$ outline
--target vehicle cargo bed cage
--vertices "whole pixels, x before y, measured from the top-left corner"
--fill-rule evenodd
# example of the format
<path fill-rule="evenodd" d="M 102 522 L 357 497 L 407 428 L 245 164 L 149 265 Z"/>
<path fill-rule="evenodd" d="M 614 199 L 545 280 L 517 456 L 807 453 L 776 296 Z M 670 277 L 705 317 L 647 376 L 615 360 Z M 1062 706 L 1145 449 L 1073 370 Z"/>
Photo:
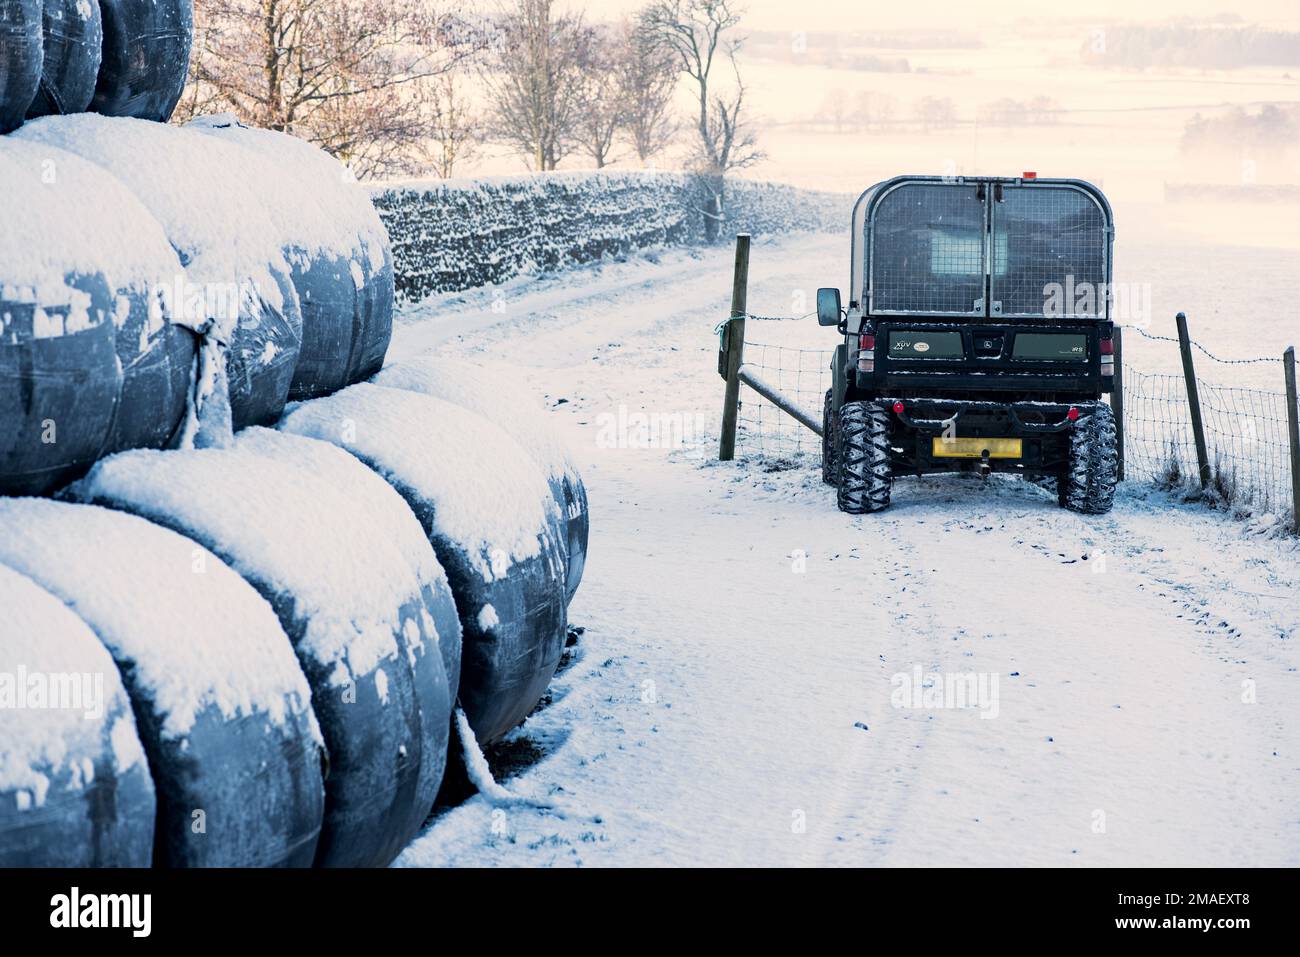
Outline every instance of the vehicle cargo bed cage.
<path fill-rule="evenodd" d="M 1036 318 L 1110 319 L 1113 220 L 1110 205 L 1100 190 L 1083 180 L 981 177 L 899 176 L 877 184 L 863 193 L 854 206 L 848 330 L 855 331 L 863 318 L 897 316 L 951 318 L 1031 319 Z"/>

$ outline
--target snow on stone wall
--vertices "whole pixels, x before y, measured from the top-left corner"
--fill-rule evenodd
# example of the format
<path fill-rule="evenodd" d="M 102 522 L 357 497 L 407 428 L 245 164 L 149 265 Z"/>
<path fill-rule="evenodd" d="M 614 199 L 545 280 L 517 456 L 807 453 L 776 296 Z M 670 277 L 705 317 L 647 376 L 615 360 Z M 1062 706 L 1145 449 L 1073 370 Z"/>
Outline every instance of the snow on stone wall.
<path fill-rule="evenodd" d="M 543 272 L 648 248 L 704 243 L 704 221 L 695 180 L 687 174 L 627 171 L 555 174 L 463 180 L 402 182 L 375 186 L 371 195 L 389 234 L 395 259 L 397 295 L 403 301 L 416 302 L 430 295 L 500 282 L 522 273 Z M 852 198 L 846 195 L 802 190 L 779 184 L 734 180 L 727 183 L 727 209 L 722 235 L 747 232 L 757 235 L 847 228 Z"/>

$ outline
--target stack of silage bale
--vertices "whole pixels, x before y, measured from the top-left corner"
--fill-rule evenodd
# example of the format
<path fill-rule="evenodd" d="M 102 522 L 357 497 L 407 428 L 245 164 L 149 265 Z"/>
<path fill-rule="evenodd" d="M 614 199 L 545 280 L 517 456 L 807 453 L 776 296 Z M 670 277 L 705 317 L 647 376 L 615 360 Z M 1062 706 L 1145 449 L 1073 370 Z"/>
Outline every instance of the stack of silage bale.
<path fill-rule="evenodd" d="M 550 441 L 515 434 L 515 411 L 474 397 L 492 383 L 466 372 L 473 388 L 458 402 L 429 388 L 361 384 L 381 370 L 392 330 L 394 276 L 388 238 L 365 192 L 336 160 L 301 140 L 214 116 L 180 127 L 166 125 L 183 87 L 193 28 L 188 0 L 0 0 L 0 176 L 0 496 L 0 604 L 13 612 L 0 625 L 0 687 L 42 690 L 40 706 L 0 709 L 0 865 L 330 866 L 387 864 L 424 823 L 440 786 L 458 699 L 484 743 L 500 738 L 540 700 L 563 649 L 567 605 L 585 554 L 585 498 L 575 472 L 557 471 Z"/>

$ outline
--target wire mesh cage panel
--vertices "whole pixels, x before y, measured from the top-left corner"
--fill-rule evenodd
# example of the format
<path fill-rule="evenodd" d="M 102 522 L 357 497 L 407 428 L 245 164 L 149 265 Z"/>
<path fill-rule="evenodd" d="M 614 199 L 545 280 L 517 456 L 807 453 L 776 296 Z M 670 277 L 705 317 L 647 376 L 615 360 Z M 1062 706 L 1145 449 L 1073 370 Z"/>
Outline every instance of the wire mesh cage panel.
<path fill-rule="evenodd" d="M 1108 278 L 1107 273 L 1108 217 L 1096 200 L 1082 189 L 1067 185 L 1005 186 L 1001 201 L 991 205 L 992 229 L 990 291 L 991 315 L 1007 317 L 1105 318 L 1107 314 Z"/>
<path fill-rule="evenodd" d="M 985 207 L 976 185 L 935 183 L 903 183 L 882 194 L 865 226 L 869 263 L 870 311 L 875 314 L 919 314 L 963 316 L 983 314 L 985 262 Z"/>

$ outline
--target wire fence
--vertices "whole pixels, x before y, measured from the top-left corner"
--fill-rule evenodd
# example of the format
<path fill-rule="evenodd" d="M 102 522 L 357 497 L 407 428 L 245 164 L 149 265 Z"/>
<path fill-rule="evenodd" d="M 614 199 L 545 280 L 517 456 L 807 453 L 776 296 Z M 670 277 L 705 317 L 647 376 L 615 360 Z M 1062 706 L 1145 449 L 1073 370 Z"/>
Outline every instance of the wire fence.
<path fill-rule="evenodd" d="M 830 387 L 830 371 L 831 351 L 757 342 L 746 339 L 744 349 L 744 364 L 759 370 L 765 379 L 817 420 L 821 418 L 825 393 Z M 820 456 L 821 446 L 818 436 L 753 391 L 742 388 L 737 421 L 737 448 L 748 454 L 776 461 L 795 461 L 808 452 Z"/>
<path fill-rule="evenodd" d="M 1191 342 L 1213 371 L 1205 378 L 1197 368 L 1197 382 L 1211 478 L 1208 494 L 1219 504 L 1272 514 L 1294 524 L 1288 411 L 1281 358 L 1221 359 L 1195 341 Z M 1123 370 L 1125 479 L 1151 482 L 1170 487 L 1198 480 L 1199 468 L 1186 383 L 1183 375 L 1143 371 L 1126 361 Z M 831 384 L 832 349 L 813 349 L 772 341 L 774 325 L 764 325 L 764 341 L 745 339 L 743 362 L 816 419 L 821 419 L 824 397 Z M 805 464 L 821 456 L 818 436 L 751 390 L 741 388 L 736 447 L 741 454 L 777 465 Z M 1231 374 L 1230 366 L 1276 364 L 1278 389 L 1247 388 L 1222 384 Z M 1171 344 L 1177 358 L 1179 340 L 1153 335 L 1137 327 L 1124 327 L 1150 340 Z M 772 321 L 780 317 L 745 317 Z"/>
<path fill-rule="evenodd" d="M 1211 476 L 1210 493 L 1225 505 L 1241 505 L 1254 511 L 1290 516 L 1292 505 L 1290 450 L 1286 392 L 1226 386 L 1198 376 L 1197 384 Z M 1124 427 L 1126 478 L 1150 480 L 1163 485 L 1176 485 L 1187 479 L 1197 479 L 1199 470 L 1185 377 L 1177 375 L 1151 374 L 1127 366 L 1124 371 Z"/>

